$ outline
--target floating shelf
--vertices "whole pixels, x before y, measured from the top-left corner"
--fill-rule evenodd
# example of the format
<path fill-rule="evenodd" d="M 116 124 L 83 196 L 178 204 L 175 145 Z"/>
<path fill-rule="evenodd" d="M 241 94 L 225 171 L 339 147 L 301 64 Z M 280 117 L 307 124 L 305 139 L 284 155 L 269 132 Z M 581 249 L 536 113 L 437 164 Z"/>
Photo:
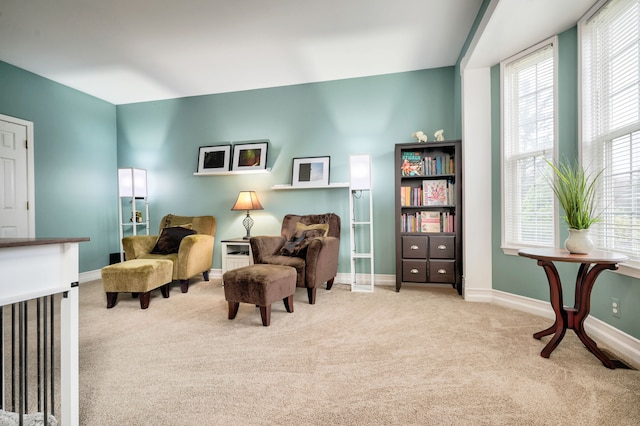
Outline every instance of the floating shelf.
<path fill-rule="evenodd" d="M 290 184 L 284 184 L 274 185 L 270 188 L 273 190 L 289 190 L 312 189 L 321 189 L 344 188 L 348 188 L 350 183 L 331 183 L 333 184 L 318 186 L 293 186 Z"/>
<path fill-rule="evenodd" d="M 267 168 L 268 169 L 252 170 L 229 171 L 198 173 L 200 172 L 193 173 L 194 176 L 203 176 L 230 175 L 253 174 L 265 174 L 270 173 L 271 169 Z"/>

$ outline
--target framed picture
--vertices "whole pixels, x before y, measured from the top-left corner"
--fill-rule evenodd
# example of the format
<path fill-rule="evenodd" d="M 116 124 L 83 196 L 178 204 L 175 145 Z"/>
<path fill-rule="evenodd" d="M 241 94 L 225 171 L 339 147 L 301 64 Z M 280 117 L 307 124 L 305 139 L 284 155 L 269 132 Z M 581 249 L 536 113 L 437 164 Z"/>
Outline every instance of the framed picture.
<path fill-rule="evenodd" d="M 323 157 L 318 157 L 296 158 L 293 159 L 293 164 L 292 187 L 320 187 L 329 185 L 330 158 L 328 155 Z"/>
<path fill-rule="evenodd" d="M 258 142 L 256 143 L 233 144 L 233 152 L 232 171 L 259 170 L 266 170 L 268 142 Z"/>
<path fill-rule="evenodd" d="M 223 172 L 228 171 L 231 157 L 231 144 L 226 145 L 210 146 L 199 147 L 199 151 L 197 173 L 203 173 L 201 174 Z"/>

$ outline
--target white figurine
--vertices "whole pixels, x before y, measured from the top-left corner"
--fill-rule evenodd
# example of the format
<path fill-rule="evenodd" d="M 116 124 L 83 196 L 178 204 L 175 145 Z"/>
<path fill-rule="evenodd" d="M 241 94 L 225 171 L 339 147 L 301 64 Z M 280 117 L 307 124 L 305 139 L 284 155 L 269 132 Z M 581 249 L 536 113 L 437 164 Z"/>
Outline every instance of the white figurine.
<path fill-rule="evenodd" d="M 427 135 L 422 131 L 417 131 L 412 134 L 412 137 L 416 138 L 418 141 L 419 142 L 427 142 Z"/>
<path fill-rule="evenodd" d="M 439 129 L 441 130 L 436 131 L 434 135 L 437 142 L 438 141 L 444 141 L 443 129 Z"/>

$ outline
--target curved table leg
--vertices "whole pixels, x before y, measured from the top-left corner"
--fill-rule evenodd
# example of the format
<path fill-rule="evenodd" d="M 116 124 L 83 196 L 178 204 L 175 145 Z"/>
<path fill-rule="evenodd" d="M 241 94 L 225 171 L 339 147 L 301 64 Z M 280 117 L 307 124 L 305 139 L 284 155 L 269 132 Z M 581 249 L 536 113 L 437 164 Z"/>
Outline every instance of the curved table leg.
<path fill-rule="evenodd" d="M 607 367 L 611 369 L 615 368 L 614 362 L 607 357 L 598 347 L 595 341 L 588 336 L 584 328 L 584 322 L 590 311 L 590 297 L 592 289 L 599 274 L 605 270 L 613 270 L 617 269 L 617 265 L 605 264 L 599 264 L 595 265 L 585 274 L 583 268 L 587 265 L 582 263 L 578 276 L 579 283 L 576 283 L 576 310 L 569 323 L 569 327 L 574 329 L 575 333 L 591 353 L 592 353 Z"/>
<path fill-rule="evenodd" d="M 544 260 L 539 260 L 537 264 L 543 268 L 547 277 L 550 289 L 550 302 L 556 317 L 554 324 L 550 327 L 534 334 L 533 337 L 539 339 L 544 336 L 556 333 L 541 352 L 541 357 L 549 358 L 550 354 L 557 346 L 564 337 L 567 327 L 567 313 L 564 308 L 563 304 L 561 283 L 559 275 L 553 262 Z"/>
<path fill-rule="evenodd" d="M 557 326 L 557 320 L 555 321 L 553 325 L 546 329 L 535 333 L 533 335 L 534 338 L 539 340 L 540 339 L 545 336 L 552 334 L 556 332 Z"/>

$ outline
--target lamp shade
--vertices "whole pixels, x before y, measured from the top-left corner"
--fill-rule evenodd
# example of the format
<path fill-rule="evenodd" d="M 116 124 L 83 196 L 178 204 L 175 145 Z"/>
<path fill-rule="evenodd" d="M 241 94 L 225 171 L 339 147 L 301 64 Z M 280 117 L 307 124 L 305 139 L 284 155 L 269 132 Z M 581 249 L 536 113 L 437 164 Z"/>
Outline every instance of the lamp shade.
<path fill-rule="evenodd" d="M 259 201 L 255 192 L 253 191 L 241 191 L 238 196 L 237 200 L 231 210 L 247 210 L 245 211 L 254 210 L 262 210 L 263 208 Z"/>
<path fill-rule="evenodd" d="M 147 173 L 145 169 L 123 168 L 118 170 L 118 189 L 119 197 L 128 197 L 143 198 L 147 196 Z"/>
<path fill-rule="evenodd" d="M 350 190 L 371 190 L 371 164 L 370 157 L 367 153 L 363 155 L 350 155 Z"/>

